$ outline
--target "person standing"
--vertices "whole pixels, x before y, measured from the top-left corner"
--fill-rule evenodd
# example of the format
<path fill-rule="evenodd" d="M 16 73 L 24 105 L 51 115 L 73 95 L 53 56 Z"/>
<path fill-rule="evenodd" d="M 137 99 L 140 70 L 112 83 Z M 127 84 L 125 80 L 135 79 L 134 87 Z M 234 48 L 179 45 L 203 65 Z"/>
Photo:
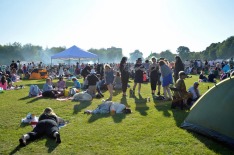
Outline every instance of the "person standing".
<path fill-rule="evenodd" d="M 110 97 L 105 101 L 110 101 L 112 100 L 113 92 L 113 88 L 114 76 L 114 72 L 112 68 L 111 68 L 109 64 L 106 64 L 104 68 L 105 68 L 104 71 L 104 77 L 105 83 L 107 86 L 108 90 L 110 94 Z"/>
<path fill-rule="evenodd" d="M 60 77 L 64 76 L 64 72 L 63 65 L 61 64 L 59 64 L 59 77 Z"/>
<path fill-rule="evenodd" d="M 140 58 L 138 58 L 136 63 L 134 67 L 135 71 L 135 76 L 134 81 L 133 92 L 134 94 L 137 83 L 138 85 L 138 94 L 140 94 L 141 87 L 141 83 L 143 83 L 143 73 L 145 69 L 142 63 L 142 59 Z"/>
<path fill-rule="evenodd" d="M 175 61 L 174 76 L 174 82 L 175 82 L 179 79 L 179 75 L 177 74 L 181 71 L 184 71 L 184 65 L 180 57 L 179 56 L 175 56 Z"/>
<path fill-rule="evenodd" d="M 98 80 L 99 82 L 99 78 L 97 77 L 95 69 L 91 69 L 91 71 L 89 75 L 87 77 L 88 84 L 88 88 L 87 92 L 93 97 L 95 97 L 97 88 L 97 85 L 96 87 Z"/>
<path fill-rule="evenodd" d="M 157 63 L 156 58 L 152 57 L 154 58 L 151 59 L 153 63 L 150 65 L 149 69 L 150 79 L 151 87 L 151 91 L 152 95 L 155 95 L 156 87 L 158 84 L 158 95 L 160 95 L 160 89 L 161 83 L 160 79 L 159 66 Z"/>
<path fill-rule="evenodd" d="M 163 60 L 160 60 L 159 63 L 160 68 L 161 72 L 162 80 L 162 85 L 164 93 L 164 98 L 167 100 L 171 100 L 172 98 L 171 93 L 169 87 L 170 84 L 173 84 L 172 72 L 170 68 L 166 64 Z"/>
<path fill-rule="evenodd" d="M 122 88 L 123 96 L 126 96 L 126 92 L 128 84 L 129 78 L 129 70 L 127 62 L 127 57 L 122 57 L 120 64 L 121 79 L 122 83 Z"/>

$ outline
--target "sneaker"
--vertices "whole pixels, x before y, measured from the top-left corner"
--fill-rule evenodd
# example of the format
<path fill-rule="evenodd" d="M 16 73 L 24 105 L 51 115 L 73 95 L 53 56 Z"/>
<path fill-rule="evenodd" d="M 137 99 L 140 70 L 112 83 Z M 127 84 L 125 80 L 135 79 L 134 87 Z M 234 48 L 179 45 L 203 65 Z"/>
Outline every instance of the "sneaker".
<path fill-rule="evenodd" d="M 22 137 L 22 138 L 19 139 L 20 146 L 26 146 L 26 139 Z"/>
<path fill-rule="evenodd" d="M 56 143 L 61 143 L 60 134 L 56 134 L 56 141 L 55 139 Z"/>

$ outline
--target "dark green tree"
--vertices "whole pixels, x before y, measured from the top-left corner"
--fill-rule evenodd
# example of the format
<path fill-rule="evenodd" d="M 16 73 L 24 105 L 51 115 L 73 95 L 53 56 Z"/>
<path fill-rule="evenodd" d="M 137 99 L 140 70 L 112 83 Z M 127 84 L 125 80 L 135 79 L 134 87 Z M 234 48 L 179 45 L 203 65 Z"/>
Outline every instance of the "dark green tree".
<path fill-rule="evenodd" d="M 187 47 L 183 46 L 180 46 L 178 47 L 176 52 L 178 53 L 182 60 L 186 60 L 188 58 L 190 51 L 191 50 Z"/>
<path fill-rule="evenodd" d="M 174 59 L 175 55 L 169 50 L 165 50 L 167 51 L 163 51 L 160 53 L 160 57 L 162 57 L 170 61 L 174 61 Z"/>
<path fill-rule="evenodd" d="M 143 53 L 138 50 L 133 51 L 135 52 L 129 54 L 130 56 L 130 57 L 129 61 L 135 63 L 138 58 L 142 58 L 143 61 Z"/>

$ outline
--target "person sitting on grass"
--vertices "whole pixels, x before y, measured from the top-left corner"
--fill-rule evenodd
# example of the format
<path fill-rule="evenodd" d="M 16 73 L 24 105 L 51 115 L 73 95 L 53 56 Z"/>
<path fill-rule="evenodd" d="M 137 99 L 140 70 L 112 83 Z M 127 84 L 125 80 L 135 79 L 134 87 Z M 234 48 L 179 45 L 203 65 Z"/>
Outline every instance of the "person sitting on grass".
<path fill-rule="evenodd" d="M 198 88 L 199 84 L 198 82 L 194 82 L 193 86 L 191 86 L 188 90 L 188 92 L 192 94 L 192 97 L 190 98 L 190 102 L 189 106 L 193 106 L 192 105 L 196 100 L 198 100 L 198 99 L 201 95 L 200 96 L 200 92 Z"/>
<path fill-rule="evenodd" d="M 6 77 L 5 75 L 2 75 L 0 83 L 0 88 L 1 86 L 3 90 L 7 90 L 7 85 L 8 87 Z"/>
<path fill-rule="evenodd" d="M 211 82 L 216 83 L 215 77 L 216 79 L 216 77 L 213 70 L 212 70 L 208 76 L 208 82 Z"/>
<path fill-rule="evenodd" d="M 201 71 L 199 77 L 199 81 L 202 82 L 207 82 L 207 77 L 205 76 L 203 71 Z"/>
<path fill-rule="evenodd" d="M 28 72 L 26 72 L 23 79 L 26 80 L 28 80 L 30 77 L 30 73 Z"/>
<path fill-rule="evenodd" d="M 66 87 L 66 82 L 65 82 L 63 77 L 61 77 L 63 76 L 59 77 L 59 81 L 57 82 L 57 86 L 59 91 L 63 91 Z"/>
<path fill-rule="evenodd" d="M 79 90 L 81 89 L 81 85 L 77 78 L 75 77 L 73 77 L 72 80 L 74 84 L 73 88 L 77 88 L 75 89 Z"/>
<path fill-rule="evenodd" d="M 12 83 L 14 82 L 12 81 L 10 76 L 8 75 L 10 74 L 6 74 L 6 77 L 8 89 L 12 89 L 10 88 L 14 85 Z"/>
<path fill-rule="evenodd" d="M 59 124 L 65 122 L 62 118 L 58 117 L 53 111 L 52 108 L 48 107 L 46 108 L 45 108 L 43 112 L 40 116 L 38 122 L 32 132 L 28 132 L 28 133 L 23 135 L 19 140 L 20 145 L 22 146 L 26 146 L 28 141 L 32 141 L 38 139 L 43 136 L 46 135 L 49 137 L 54 138 L 56 143 L 61 143 L 61 140 L 59 130 Z"/>
<path fill-rule="evenodd" d="M 114 114 L 123 113 L 127 114 L 131 113 L 131 109 L 127 107 L 123 104 L 110 101 L 108 101 L 102 100 L 102 104 L 98 105 L 98 107 L 94 110 L 87 110 L 83 113 L 92 114 L 109 114 L 107 113 Z"/>
<path fill-rule="evenodd" d="M 179 91 L 180 92 L 175 92 L 175 96 L 178 98 L 182 98 L 183 99 L 183 103 L 185 104 L 187 103 L 187 99 L 191 97 L 192 95 L 192 94 L 187 92 L 186 87 L 184 80 L 186 77 L 186 75 L 184 71 L 180 71 L 179 74 L 179 79 L 176 81 L 175 86 Z"/>
<path fill-rule="evenodd" d="M 43 86 L 43 91 L 42 96 L 44 97 L 57 98 L 61 96 L 62 94 L 59 92 L 55 90 L 54 89 L 52 83 L 51 78 L 47 78 L 46 81 L 46 82 Z"/>

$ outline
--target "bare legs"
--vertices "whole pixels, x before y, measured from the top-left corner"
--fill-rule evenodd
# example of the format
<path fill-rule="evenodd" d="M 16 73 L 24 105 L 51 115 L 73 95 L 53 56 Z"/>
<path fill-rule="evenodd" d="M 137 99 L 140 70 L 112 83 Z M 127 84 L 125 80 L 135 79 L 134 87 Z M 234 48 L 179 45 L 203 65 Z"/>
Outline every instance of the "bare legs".
<path fill-rule="evenodd" d="M 140 94 L 141 87 L 141 83 L 134 83 L 133 90 L 134 92 L 137 84 L 138 84 L 138 94 Z"/>
<path fill-rule="evenodd" d="M 172 98 L 169 86 L 170 85 L 163 87 L 164 95 L 165 99 L 166 99 L 169 100 L 167 99 L 171 100 Z"/>
<path fill-rule="evenodd" d="M 107 100 L 111 101 L 112 100 L 113 92 L 113 85 L 112 84 L 108 84 L 107 87 L 110 94 L 110 96 Z"/>

